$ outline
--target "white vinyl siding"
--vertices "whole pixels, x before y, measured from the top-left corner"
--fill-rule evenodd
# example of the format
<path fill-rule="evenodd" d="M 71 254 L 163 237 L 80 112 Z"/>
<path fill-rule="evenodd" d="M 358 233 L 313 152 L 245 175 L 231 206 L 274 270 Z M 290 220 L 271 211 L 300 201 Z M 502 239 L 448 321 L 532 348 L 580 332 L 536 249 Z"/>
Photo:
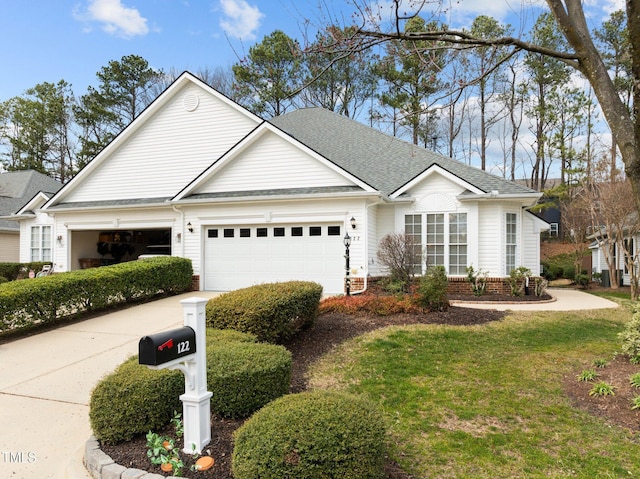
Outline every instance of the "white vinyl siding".
<path fill-rule="evenodd" d="M 33 262 L 41 261 L 48 262 L 52 260 L 52 252 L 51 245 L 52 247 L 51 226 L 32 226 L 31 229 L 30 252 L 30 261 Z"/>
<path fill-rule="evenodd" d="M 93 201 L 136 198 L 153 198 L 173 196 L 257 126 L 254 120 L 232 108 L 226 103 L 195 85 L 190 85 L 179 92 L 165 105 L 150 117 L 145 119 L 146 123 L 129 138 L 125 138 L 119 146 L 67 197 L 64 201 Z M 182 104 L 186 94 L 196 95 L 200 103 L 195 111 L 187 111 Z"/>
<path fill-rule="evenodd" d="M 224 192 L 274 190 L 293 188 L 312 188 L 334 186 L 349 186 L 353 184 L 343 176 L 301 150 L 286 140 L 273 133 L 265 133 L 249 147 L 239 153 L 237 157 L 231 159 L 227 165 L 216 171 L 209 182 L 198 189 L 196 193 L 211 193 Z"/>

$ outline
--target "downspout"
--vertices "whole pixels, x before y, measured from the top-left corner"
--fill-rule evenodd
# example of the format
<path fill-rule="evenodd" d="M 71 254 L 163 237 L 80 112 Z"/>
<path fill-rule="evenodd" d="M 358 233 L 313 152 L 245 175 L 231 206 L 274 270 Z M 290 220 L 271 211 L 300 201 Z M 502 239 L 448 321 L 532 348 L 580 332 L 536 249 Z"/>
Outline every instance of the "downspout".
<path fill-rule="evenodd" d="M 175 205 L 172 205 L 172 208 L 175 212 L 180 214 L 180 224 L 181 228 L 179 233 L 180 237 L 180 257 L 185 258 L 184 251 L 185 251 L 184 244 L 185 239 L 184 230 L 184 211 L 179 207 Z M 173 242 L 173 237 L 172 240 Z"/>

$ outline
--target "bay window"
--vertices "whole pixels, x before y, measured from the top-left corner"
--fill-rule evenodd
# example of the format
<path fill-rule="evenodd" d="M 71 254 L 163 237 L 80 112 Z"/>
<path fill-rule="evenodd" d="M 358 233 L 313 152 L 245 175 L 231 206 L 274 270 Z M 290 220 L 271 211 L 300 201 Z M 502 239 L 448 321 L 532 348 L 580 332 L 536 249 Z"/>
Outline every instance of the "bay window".
<path fill-rule="evenodd" d="M 465 275 L 467 264 L 467 213 L 428 213 L 426 214 L 414 214 L 405 216 L 405 233 L 411 237 L 413 241 L 415 257 L 420 259 L 420 264 L 415 263 L 415 272 L 419 274 L 432 266 L 443 266 L 450 275 Z M 417 252 L 424 252 L 424 258 Z"/>

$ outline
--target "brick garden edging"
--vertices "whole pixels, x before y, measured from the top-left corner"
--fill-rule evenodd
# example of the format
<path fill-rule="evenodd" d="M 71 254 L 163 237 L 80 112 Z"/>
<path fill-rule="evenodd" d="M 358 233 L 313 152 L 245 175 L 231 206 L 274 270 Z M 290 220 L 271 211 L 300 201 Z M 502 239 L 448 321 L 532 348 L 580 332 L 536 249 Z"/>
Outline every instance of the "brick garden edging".
<path fill-rule="evenodd" d="M 114 462 L 112 458 L 101 450 L 97 439 L 93 436 L 86 442 L 83 462 L 85 467 L 91 476 L 95 479 L 167 479 L 166 476 L 149 472 L 139 469 L 127 468 Z M 170 479 L 176 477 L 170 475 Z"/>

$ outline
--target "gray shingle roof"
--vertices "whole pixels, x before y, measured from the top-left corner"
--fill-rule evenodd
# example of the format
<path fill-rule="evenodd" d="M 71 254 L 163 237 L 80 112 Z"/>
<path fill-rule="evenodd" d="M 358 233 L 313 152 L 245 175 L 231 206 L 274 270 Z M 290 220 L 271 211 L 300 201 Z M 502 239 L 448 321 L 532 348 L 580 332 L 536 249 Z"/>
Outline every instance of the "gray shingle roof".
<path fill-rule="evenodd" d="M 16 213 L 38 193 L 43 192 L 50 196 L 61 188 L 62 184 L 50 177 L 33 170 L 26 170 L 22 171 L 17 171 L 7 172 L 0 174 L 0 216 L 8 216 Z M 0 219 L 0 230 L 19 230 L 19 225 L 17 222 Z"/>
<path fill-rule="evenodd" d="M 499 194 L 521 195 L 531 195 L 535 191 L 447 157 L 391 136 L 346 117 L 322 108 L 305 108 L 268 120 L 274 125 L 334 163 L 384 194 L 389 195 L 435 164 L 486 193 L 497 190 Z"/>

